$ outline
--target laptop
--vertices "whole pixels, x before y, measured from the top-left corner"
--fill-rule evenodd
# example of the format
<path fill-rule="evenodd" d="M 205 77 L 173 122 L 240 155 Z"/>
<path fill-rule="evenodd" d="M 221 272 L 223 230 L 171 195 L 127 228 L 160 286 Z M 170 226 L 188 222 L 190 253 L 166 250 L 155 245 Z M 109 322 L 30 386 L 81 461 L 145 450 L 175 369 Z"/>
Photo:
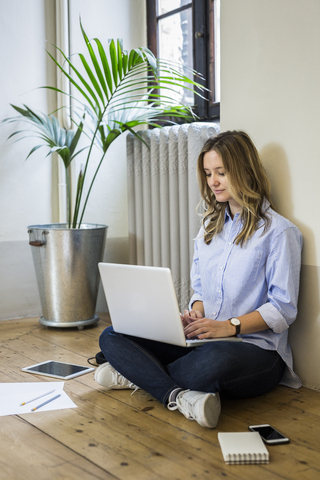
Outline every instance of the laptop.
<path fill-rule="evenodd" d="M 99 263 L 99 269 L 111 320 L 113 327 L 116 332 L 166 343 L 186 347 L 197 346 L 209 342 L 221 340 L 226 341 L 241 341 L 241 338 L 235 337 L 207 339 L 186 339 L 184 333 L 170 268 L 129 265 L 109 263 Z"/>

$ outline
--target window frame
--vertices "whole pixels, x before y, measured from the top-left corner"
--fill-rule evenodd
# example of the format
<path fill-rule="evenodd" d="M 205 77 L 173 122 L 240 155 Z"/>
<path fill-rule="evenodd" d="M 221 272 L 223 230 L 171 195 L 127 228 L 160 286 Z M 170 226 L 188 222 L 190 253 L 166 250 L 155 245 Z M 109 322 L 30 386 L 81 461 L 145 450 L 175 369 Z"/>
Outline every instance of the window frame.
<path fill-rule="evenodd" d="M 193 25 L 193 67 L 195 71 L 199 72 L 204 76 L 204 81 L 200 80 L 196 77 L 193 79 L 209 89 L 211 80 L 211 92 L 205 90 L 204 95 L 205 99 L 195 95 L 195 104 L 192 108 L 201 121 L 219 120 L 220 116 L 220 102 L 212 101 L 211 96 L 215 88 L 215 71 L 214 22 L 210 26 L 210 8 L 213 8 L 214 0 L 194 0 L 191 2 Z M 157 16 L 156 6 L 157 0 L 146 0 L 147 12 L 147 43 L 148 47 L 157 58 L 158 56 L 158 20 L 165 17 L 179 12 L 184 10 L 189 7 L 183 6 L 166 14 Z"/>

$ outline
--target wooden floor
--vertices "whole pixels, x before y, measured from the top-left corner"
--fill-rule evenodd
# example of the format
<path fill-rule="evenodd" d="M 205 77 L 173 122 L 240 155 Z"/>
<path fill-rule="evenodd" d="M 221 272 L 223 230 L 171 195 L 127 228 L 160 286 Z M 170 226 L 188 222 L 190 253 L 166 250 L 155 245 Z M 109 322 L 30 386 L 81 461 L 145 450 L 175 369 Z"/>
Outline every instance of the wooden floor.
<path fill-rule="evenodd" d="M 222 405 L 222 412 L 217 429 L 202 428 L 195 422 L 188 420 L 178 411 L 170 412 L 150 396 L 141 390 L 131 395 L 131 391 L 106 391 L 95 382 L 92 374 L 88 374 L 65 382 L 65 390 L 78 408 L 0 417 L 0 479 L 25 480 L 55 480 L 126 479 L 149 480 L 168 479 L 172 480 L 228 478 L 260 480 L 267 479 L 314 480 L 320 478 L 320 393 L 304 388 L 297 390 L 280 387 L 265 396 L 255 399 L 236 401 L 226 400 Z M 12 382 L 44 382 L 49 378 L 20 372 L 20 368 L 49 359 L 71 362 L 86 365 L 88 357 L 93 357 L 98 350 L 98 336 L 108 323 L 108 317 L 104 313 L 96 326 L 82 330 L 74 329 L 58 329 L 43 327 L 38 322 L 38 318 L 0 322 L 1 383 Z M 271 423 L 290 438 L 291 444 L 269 447 L 270 461 L 269 465 L 226 465 L 223 460 L 217 437 L 219 431 L 247 431 L 248 424 Z"/>

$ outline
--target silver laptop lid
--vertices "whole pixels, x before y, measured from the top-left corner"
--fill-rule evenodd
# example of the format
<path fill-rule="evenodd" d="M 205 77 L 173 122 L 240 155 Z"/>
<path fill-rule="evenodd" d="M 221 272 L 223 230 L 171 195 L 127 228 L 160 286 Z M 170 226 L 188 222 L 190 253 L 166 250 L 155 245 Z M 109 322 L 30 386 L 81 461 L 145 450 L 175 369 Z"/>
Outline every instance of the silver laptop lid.
<path fill-rule="evenodd" d="M 186 346 L 186 343 L 170 269 L 166 268 L 104 263 L 99 263 L 99 269 L 113 327 L 117 332 L 149 339 L 176 345 Z"/>

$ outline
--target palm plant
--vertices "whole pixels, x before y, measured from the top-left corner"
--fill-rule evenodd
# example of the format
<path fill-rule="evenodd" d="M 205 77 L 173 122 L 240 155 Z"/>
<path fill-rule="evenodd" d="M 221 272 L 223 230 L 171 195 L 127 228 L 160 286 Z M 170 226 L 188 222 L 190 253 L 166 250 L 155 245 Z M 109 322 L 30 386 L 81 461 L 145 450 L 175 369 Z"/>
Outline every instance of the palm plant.
<path fill-rule="evenodd" d="M 203 89 L 200 84 L 191 80 L 176 66 L 172 66 L 169 62 L 161 61 L 155 58 L 151 51 L 146 48 L 133 49 L 129 53 L 124 50 L 121 40 L 110 40 L 108 52 L 97 38 L 89 40 L 80 21 L 81 30 L 89 58 L 82 54 L 76 55 L 80 61 L 80 68 L 57 47 L 65 61 L 60 63 L 47 51 L 53 61 L 75 88 L 76 96 L 53 87 L 45 87 L 71 97 L 74 105 L 71 121 L 76 126 L 76 130 L 67 130 L 61 127 L 57 119 L 52 115 L 37 114 L 28 107 L 22 108 L 11 105 L 20 115 L 9 118 L 3 122 L 14 122 L 23 119 L 32 125 L 33 135 L 42 141 L 29 152 L 27 158 L 39 148 L 43 146 L 49 147 L 48 155 L 55 152 L 61 157 L 66 171 L 68 207 L 68 226 L 74 228 L 80 228 L 91 191 L 98 172 L 110 145 L 118 136 L 127 131 L 131 131 L 134 135 L 140 136 L 133 128 L 145 124 L 159 128 L 159 123 L 164 117 L 179 118 L 189 121 L 193 119 L 194 115 L 191 109 L 173 101 L 175 87 L 194 89 L 198 96 Z M 83 149 L 77 150 L 80 137 L 83 133 L 88 138 L 87 153 L 84 169 L 80 171 L 77 186 L 74 211 L 71 211 L 71 194 L 69 172 L 70 163 Z M 99 147 L 101 155 L 98 165 L 90 181 L 87 193 L 83 200 L 84 185 L 94 145 Z M 13 133 L 9 138 L 18 135 L 20 140 L 26 137 L 21 135 L 27 130 L 20 130 Z"/>

